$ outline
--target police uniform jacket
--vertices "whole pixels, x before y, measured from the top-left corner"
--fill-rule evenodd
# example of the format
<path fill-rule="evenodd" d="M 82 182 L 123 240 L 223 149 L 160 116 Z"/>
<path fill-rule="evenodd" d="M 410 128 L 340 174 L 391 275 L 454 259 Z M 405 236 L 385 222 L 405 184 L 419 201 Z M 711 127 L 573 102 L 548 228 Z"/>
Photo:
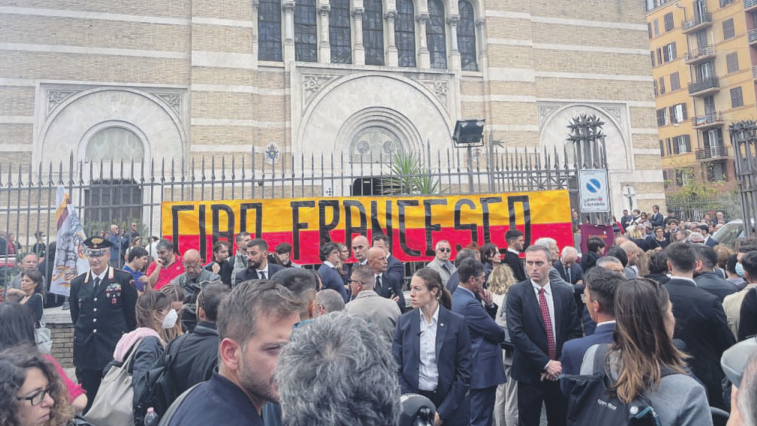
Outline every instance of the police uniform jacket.
<path fill-rule="evenodd" d="M 94 287 L 95 276 L 90 271 L 72 280 L 70 294 L 70 311 L 75 330 L 74 335 L 73 360 L 76 367 L 85 370 L 102 370 L 112 360 L 115 347 L 122 335 L 136 328 L 136 319 L 135 308 L 137 297 L 137 291 L 131 274 L 109 267 L 103 279 L 97 288 Z"/>

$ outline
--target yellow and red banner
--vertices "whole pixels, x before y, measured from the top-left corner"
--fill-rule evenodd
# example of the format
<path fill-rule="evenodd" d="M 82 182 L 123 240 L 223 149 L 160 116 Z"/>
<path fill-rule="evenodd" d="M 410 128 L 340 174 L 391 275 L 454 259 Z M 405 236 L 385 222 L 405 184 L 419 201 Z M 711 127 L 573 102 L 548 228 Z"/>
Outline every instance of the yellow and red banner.
<path fill-rule="evenodd" d="M 441 240 L 448 240 L 452 247 L 452 257 L 473 240 L 480 245 L 491 242 L 503 249 L 507 247 L 504 235 L 511 227 L 522 231 L 527 246 L 540 237 L 554 237 L 560 247 L 573 244 L 569 198 L 568 191 L 541 191 L 527 193 L 484 194 L 449 196 L 354 197 L 241 200 L 187 202 L 163 202 L 162 207 L 162 232 L 164 237 L 176 242 L 180 254 L 189 249 L 198 249 L 207 262 L 212 259 L 212 244 L 219 240 L 226 240 L 234 244 L 236 234 L 241 231 L 249 232 L 251 237 L 265 239 L 271 252 L 278 243 L 287 242 L 293 245 L 292 261 L 302 264 L 316 264 L 321 262 L 318 256 L 320 242 L 327 240 L 351 245 L 351 239 L 360 234 L 370 237 L 379 233 L 391 237 L 391 254 L 401 261 L 428 261 L 433 260 L 435 243 Z"/>

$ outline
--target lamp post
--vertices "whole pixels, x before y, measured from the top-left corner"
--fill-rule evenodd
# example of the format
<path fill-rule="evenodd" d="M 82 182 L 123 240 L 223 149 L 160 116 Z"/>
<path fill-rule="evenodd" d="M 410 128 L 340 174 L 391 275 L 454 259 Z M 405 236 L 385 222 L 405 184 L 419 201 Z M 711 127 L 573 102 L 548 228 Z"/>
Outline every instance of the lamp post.
<path fill-rule="evenodd" d="M 484 119 L 473 119 L 471 120 L 460 120 L 456 122 L 455 128 L 452 137 L 455 148 L 466 148 L 467 152 L 467 170 L 469 185 L 469 192 L 474 193 L 473 164 L 472 156 L 473 152 L 473 148 L 483 146 L 483 142 L 482 138 L 485 121 Z"/>

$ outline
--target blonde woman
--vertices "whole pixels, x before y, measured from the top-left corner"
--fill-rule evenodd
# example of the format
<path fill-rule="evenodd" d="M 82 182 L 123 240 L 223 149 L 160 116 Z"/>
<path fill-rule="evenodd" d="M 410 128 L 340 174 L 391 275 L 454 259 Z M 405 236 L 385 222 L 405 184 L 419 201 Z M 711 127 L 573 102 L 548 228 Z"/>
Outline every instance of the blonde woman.
<path fill-rule="evenodd" d="M 644 277 L 650 274 L 649 265 L 649 255 L 642 249 L 637 247 L 636 252 L 637 256 L 636 265 L 638 269 L 638 277 Z"/>
<path fill-rule="evenodd" d="M 512 353 L 503 350 L 505 372 L 508 378 L 507 383 L 502 384 L 497 387 L 495 403 L 495 420 L 497 426 L 518 425 L 517 394 L 517 381 L 513 380 L 510 376 L 512 365 Z M 494 267 L 489 277 L 489 290 L 494 294 L 494 302 L 499 306 L 496 318 L 496 322 L 506 328 L 506 296 L 508 291 L 511 286 L 517 283 L 512 270 L 507 264 L 500 264 Z"/>

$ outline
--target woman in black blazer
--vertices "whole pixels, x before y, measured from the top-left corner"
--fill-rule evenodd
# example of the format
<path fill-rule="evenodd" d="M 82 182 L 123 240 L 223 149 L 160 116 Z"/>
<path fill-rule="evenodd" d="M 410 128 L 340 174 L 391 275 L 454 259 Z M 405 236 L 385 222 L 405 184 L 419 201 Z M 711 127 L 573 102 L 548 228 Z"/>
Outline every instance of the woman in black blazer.
<path fill-rule="evenodd" d="M 403 393 L 417 393 L 427 397 L 437 406 L 435 425 L 442 424 L 452 426 L 469 424 L 468 401 L 466 397 L 470 381 L 471 357 L 471 346 L 469 332 L 463 317 L 451 311 L 451 295 L 444 287 L 439 273 L 429 268 L 422 268 L 414 274 L 410 285 L 413 310 L 402 315 L 398 320 L 394 338 L 392 351 L 399 368 L 399 379 Z"/>

